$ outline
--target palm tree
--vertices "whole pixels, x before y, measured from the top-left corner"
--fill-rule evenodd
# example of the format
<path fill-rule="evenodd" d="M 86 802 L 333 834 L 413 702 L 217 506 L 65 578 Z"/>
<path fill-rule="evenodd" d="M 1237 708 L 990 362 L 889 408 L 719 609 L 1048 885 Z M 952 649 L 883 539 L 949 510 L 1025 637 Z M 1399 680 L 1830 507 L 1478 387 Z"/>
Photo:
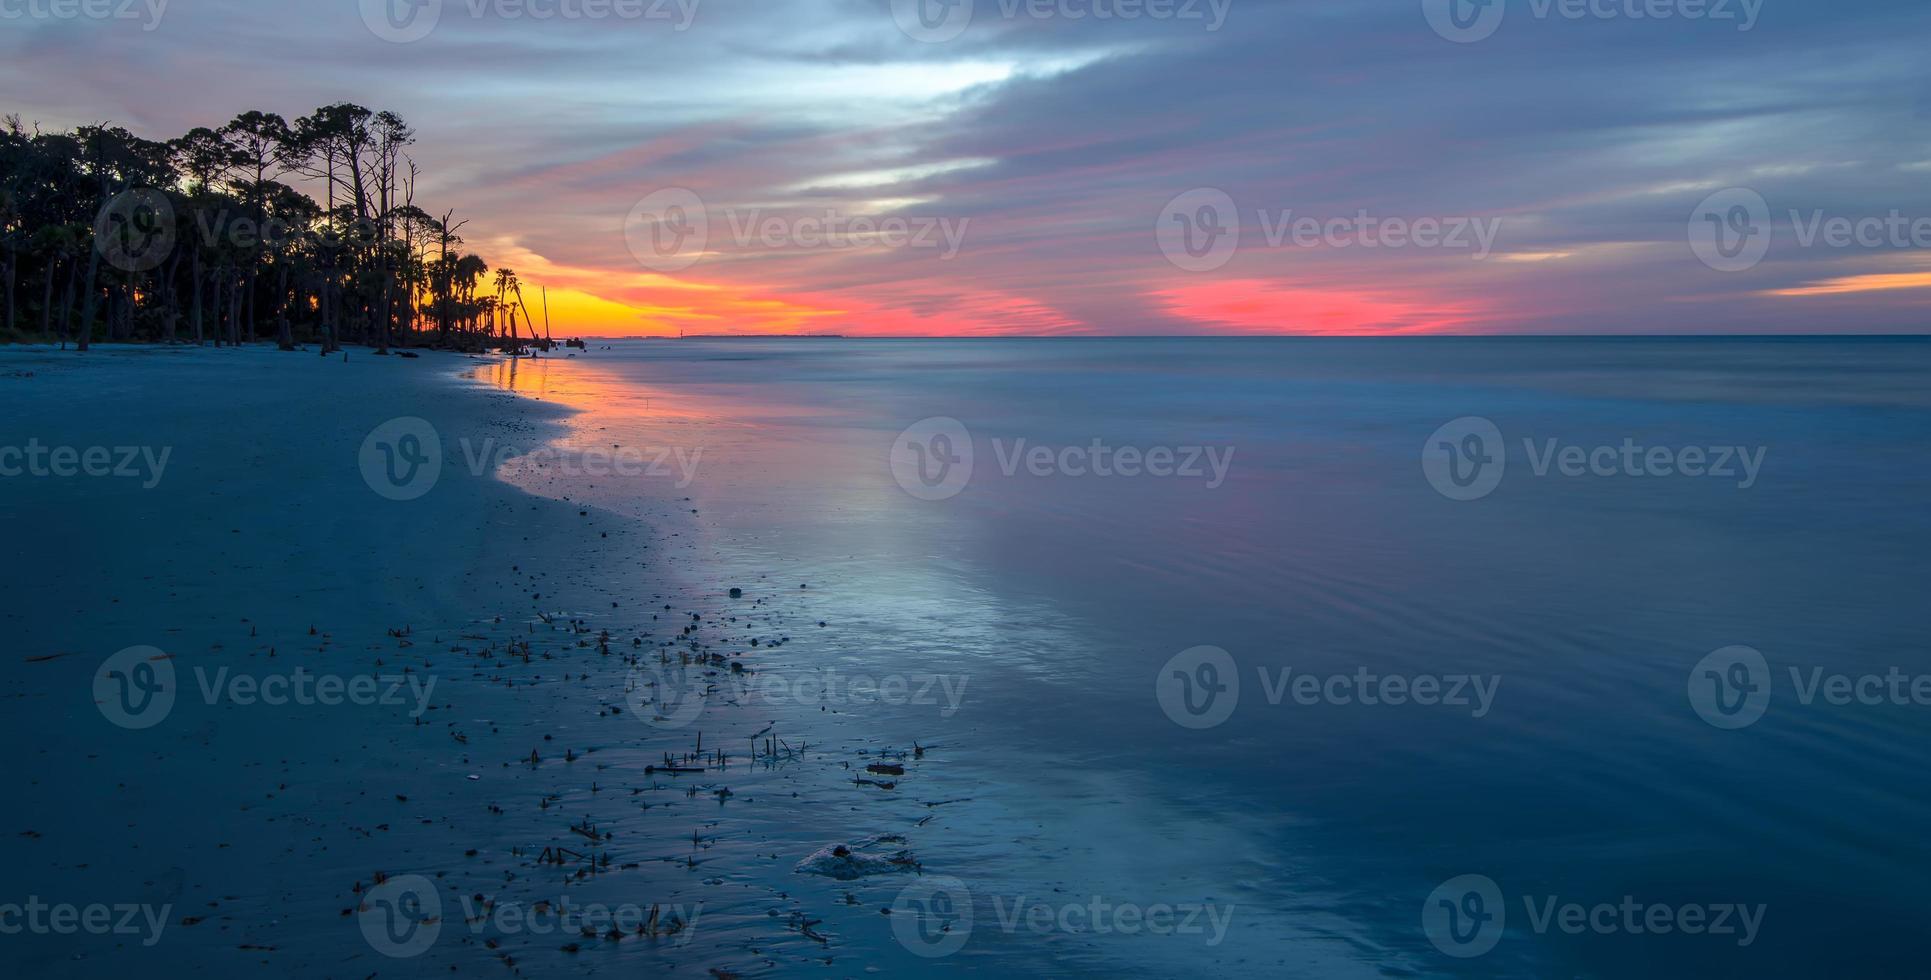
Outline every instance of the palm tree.
<path fill-rule="evenodd" d="M 495 282 L 496 286 L 496 306 L 501 309 L 505 306 L 507 296 L 514 291 L 520 295 L 520 283 L 514 271 L 506 267 L 497 269 Z M 514 347 L 520 347 L 520 336 L 517 331 L 515 318 L 513 312 L 508 319 L 509 335 Z"/>

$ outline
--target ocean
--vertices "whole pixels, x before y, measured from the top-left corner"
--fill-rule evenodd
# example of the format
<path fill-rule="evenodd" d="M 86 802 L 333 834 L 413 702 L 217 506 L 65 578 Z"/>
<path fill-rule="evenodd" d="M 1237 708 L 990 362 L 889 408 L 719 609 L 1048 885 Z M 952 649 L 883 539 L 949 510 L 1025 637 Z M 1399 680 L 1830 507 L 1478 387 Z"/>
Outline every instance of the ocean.
<path fill-rule="evenodd" d="M 1931 796 L 1914 753 L 1931 726 L 1931 666 L 1923 647 L 1923 559 L 1931 543 L 1931 345 L 1916 339 L 1499 339 L 710 340 L 596 342 L 585 355 L 486 366 L 480 378 L 573 410 L 561 464 L 504 467 L 525 490 L 646 519 L 685 556 L 675 575 L 796 588 L 812 596 L 814 670 L 852 701 L 793 691 L 792 703 L 865 714 L 883 742 L 945 746 L 949 765 L 927 791 L 972 798 L 952 828 L 919 841 L 926 874 L 946 879 L 941 923 L 878 953 L 902 968 L 992 972 L 1048 954 L 1055 970 L 1254 975 L 1793 976 L 1914 972 Z M 583 463 L 607 449 L 641 462 L 626 473 Z"/>

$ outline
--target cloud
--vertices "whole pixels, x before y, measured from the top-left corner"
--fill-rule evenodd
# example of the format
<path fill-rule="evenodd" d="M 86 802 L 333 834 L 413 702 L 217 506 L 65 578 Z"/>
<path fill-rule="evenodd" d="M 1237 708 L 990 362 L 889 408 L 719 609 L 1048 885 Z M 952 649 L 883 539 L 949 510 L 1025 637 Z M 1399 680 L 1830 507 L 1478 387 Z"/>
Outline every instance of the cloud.
<path fill-rule="evenodd" d="M 1922 329 L 1914 313 L 1873 296 L 1892 256 L 1779 245 L 1760 269 L 1731 276 L 1698 263 L 1685 242 L 1692 209 L 1714 189 L 1751 186 L 1781 211 L 1931 216 L 1924 162 L 1931 157 L 1931 68 L 1915 40 L 1931 34 L 1931 9 L 1916 0 L 1768 6 L 1752 29 L 1694 19 L 1575 22 L 1516 9 L 1490 40 L 1453 45 L 1432 32 L 1414 0 L 1234 1 L 1218 31 L 1200 19 L 1083 17 L 1018 13 L 1033 8 L 978 0 L 972 25 L 953 42 L 923 43 L 898 30 L 887 0 L 701 0 L 687 30 L 659 20 L 531 19 L 451 0 L 430 37 L 406 46 L 377 39 L 349 2 L 210 0 L 171 4 L 157 30 L 113 22 L 14 21 L 0 35 L 0 82 L 24 116 L 58 126 L 112 119 L 156 137 L 222 121 L 249 107 L 294 114 L 341 99 L 397 110 L 419 129 L 420 198 L 468 217 L 473 239 L 593 301 L 571 302 L 572 332 L 660 330 L 701 322 L 721 329 L 1142 334 L 1320 329 L 1587 332 L 1818 330 L 1803 289 L 1838 292 L 1838 322 L 1872 330 Z M 639 198 L 666 186 L 695 190 L 715 216 L 816 214 L 970 222 L 956 257 L 916 248 L 826 251 L 725 240 L 672 280 L 637 266 L 625 246 L 624 221 Z M 1501 219 L 1493 259 L 1411 249 L 1313 251 L 1259 243 L 1262 215 Z M 1241 207 L 1242 247 L 1223 270 L 1187 274 L 1164 259 L 1153 229 L 1167 201 L 1197 186 L 1222 189 Z"/>

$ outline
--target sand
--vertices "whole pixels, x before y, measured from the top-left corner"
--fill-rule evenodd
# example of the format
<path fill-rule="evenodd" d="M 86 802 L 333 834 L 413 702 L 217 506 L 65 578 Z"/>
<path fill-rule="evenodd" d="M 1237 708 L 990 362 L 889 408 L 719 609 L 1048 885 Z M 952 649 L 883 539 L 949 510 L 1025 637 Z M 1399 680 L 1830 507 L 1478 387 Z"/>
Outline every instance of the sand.
<path fill-rule="evenodd" d="M 0 626 L 14 642 L 0 660 L 13 799 L 0 832 L 0 928 L 12 902 L 45 919 L 56 906 L 127 928 L 31 928 L 6 938 L 7 962 L 27 975 L 186 977 L 264 969 L 295 977 L 486 975 L 1034 974 L 1071 963 L 1169 973 L 1203 946 L 1025 926 L 1018 903 L 1058 906 L 1101 895 L 1148 901 L 1199 893 L 1187 877 L 1202 839 L 1188 810 L 1161 808 L 1108 772 L 1068 769 L 942 705 L 977 691 L 934 689 L 932 705 L 800 696 L 889 660 L 860 640 L 860 610 L 888 601 L 821 567 L 808 584 L 778 559 L 770 570 L 724 561 L 679 485 L 680 465 L 619 495 L 622 513 L 568 499 L 600 482 L 558 473 L 557 458 L 503 462 L 477 447 L 595 446 L 618 435 L 543 399 L 502 391 L 503 361 L 452 355 L 323 357 L 264 349 L 104 348 L 88 353 L 0 349 L 0 455 L 22 472 L 0 478 L 9 577 Z M 813 855 L 828 855 L 869 874 L 818 874 Z M 876 863 L 838 856 L 888 840 Z M 170 705 L 145 697 L 172 680 Z M 440 468 L 418 454 L 440 446 Z"/>
<path fill-rule="evenodd" d="M 101 935 L 48 929 L 8 937 L 8 960 L 31 975 L 184 976 L 261 967 L 300 977 L 504 971 L 537 976 L 613 971 L 746 972 L 790 962 L 835 962 L 821 914 L 782 894 L 797 861 L 825 840 L 785 840 L 766 852 L 771 815 L 804 834 L 799 805 L 741 821 L 764 793 L 809 796 L 863 834 L 914 819 L 854 821 L 821 787 L 849 794 L 849 766 L 767 716 L 700 736 L 707 715 L 681 728 L 644 718 L 661 707 L 637 689 L 633 667 L 657 665 L 667 642 L 710 658 L 745 645 L 725 616 L 773 625 L 772 586 L 733 601 L 722 584 L 694 595 L 667 565 L 651 570 L 652 527 L 523 493 L 473 468 L 456 446 L 465 437 L 542 444 L 562 412 L 464 379 L 473 359 L 438 353 L 411 360 L 352 351 L 346 360 L 265 350 L 133 348 L 77 354 L 24 348 L 0 352 L 0 405 L 9 444 L 35 454 L 0 484 L 9 568 L 0 687 L 11 737 L 9 826 L 0 829 L 1 900 L 136 910 L 149 926 Z M 450 448 L 432 490 L 414 500 L 391 499 L 363 477 L 362 447 L 371 432 L 399 417 L 427 420 Z M 160 715 L 96 694 L 111 655 L 130 647 L 120 666 L 166 663 L 176 680 L 173 705 Z M 383 879 L 433 887 L 432 942 L 418 949 L 369 938 L 398 896 L 377 889 Z M 106 447 L 114 466 L 62 468 L 59 447 Z M 897 885 L 868 897 L 863 914 L 876 920 Z M 861 770 L 874 747 L 845 746 Z"/>

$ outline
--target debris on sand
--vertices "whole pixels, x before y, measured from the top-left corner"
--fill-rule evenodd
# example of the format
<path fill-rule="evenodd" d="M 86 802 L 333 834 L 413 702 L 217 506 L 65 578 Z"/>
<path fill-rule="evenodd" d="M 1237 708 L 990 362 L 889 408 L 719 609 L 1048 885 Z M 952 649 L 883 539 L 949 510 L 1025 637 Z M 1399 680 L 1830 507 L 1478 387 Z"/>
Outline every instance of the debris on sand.
<path fill-rule="evenodd" d="M 904 844 L 908 841 L 902 836 L 889 834 L 864 838 L 853 843 L 831 845 L 820 849 L 799 863 L 795 870 L 800 873 L 820 875 L 843 881 L 856 880 L 868 876 L 916 872 L 922 868 L 907 848 L 889 849 L 883 845 Z"/>

